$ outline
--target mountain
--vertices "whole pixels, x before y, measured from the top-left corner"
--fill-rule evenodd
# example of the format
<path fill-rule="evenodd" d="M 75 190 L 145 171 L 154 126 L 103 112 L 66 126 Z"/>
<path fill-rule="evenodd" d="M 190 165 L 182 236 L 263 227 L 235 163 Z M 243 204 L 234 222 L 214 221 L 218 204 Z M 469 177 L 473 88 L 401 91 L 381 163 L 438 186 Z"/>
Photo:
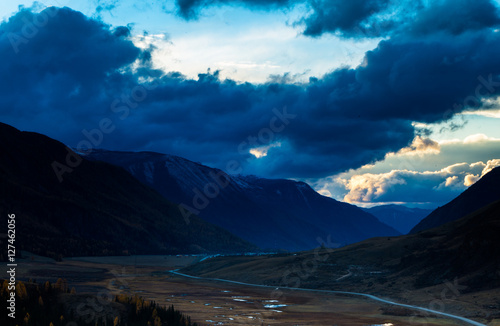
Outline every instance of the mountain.
<path fill-rule="evenodd" d="M 392 227 L 403 234 L 406 234 L 416 225 L 424 218 L 429 215 L 433 211 L 430 209 L 410 208 L 405 206 L 399 205 L 382 205 L 369 208 L 364 208 L 365 211 L 373 215 L 382 222 Z"/>
<path fill-rule="evenodd" d="M 324 248 L 295 254 L 285 254 L 256 257 L 216 257 L 184 268 L 181 272 L 186 274 L 212 278 L 228 279 L 243 282 L 272 286 L 279 296 L 279 289 L 287 287 L 297 287 L 315 289 L 345 291 L 371 294 L 425 307 L 429 307 L 429 302 L 435 299 L 441 304 L 446 304 L 446 312 L 448 312 L 481 320 L 487 316 L 489 321 L 494 317 L 500 319 L 499 306 L 500 272 L 500 201 L 497 201 L 459 220 L 428 230 L 413 234 L 396 237 L 375 238 L 341 248 L 333 249 Z"/>
<path fill-rule="evenodd" d="M 416 233 L 420 231 L 432 228 L 461 218 L 487 205 L 500 199 L 500 167 L 497 167 L 485 175 L 473 185 L 449 203 L 435 210 L 412 229 L 410 233 Z"/>
<path fill-rule="evenodd" d="M 320 195 L 305 183 L 280 179 L 265 179 L 254 176 L 229 175 L 220 170 L 212 168 L 175 156 L 149 152 L 123 152 L 95 150 L 87 158 L 102 161 L 123 167 L 144 184 L 152 187 L 171 201 L 179 204 L 179 209 L 185 217 L 189 218 L 190 212 L 194 212 L 204 219 L 228 230 L 234 234 L 263 248 L 295 251 L 311 249 L 319 246 L 330 239 L 339 246 L 378 236 L 392 236 L 400 233 L 380 222 L 373 216 L 354 206 Z"/>
<path fill-rule="evenodd" d="M 413 287 L 418 288 L 442 283 L 455 278 L 464 278 L 462 283 L 476 290 L 500 287 L 500 236 L 500 200 L 478 210 L 459 220 L 415 234 L 370 239 L 337 249 L 325 249 L 294 254 L 257 257 L 223 257 L 211 259 L 186 268 L 184 271 L 199 275 L 210 277 L 216 275 L 221 278 L 228 278 L 243 281 L 254 282 L 260 276 L 271 281 L 267 284 L 275 285 L 272 280 L 274 276 L 278 281 L 285 271 L 298 262 L 310 260 L 316 265 L 314 277 L 303 280 L 304 287 L 313 287 L 334 288 L 342 284 L 360 287 L 383 276 L 384 280 L 378 280 L 384 283 L 411 280 Z M 347 270 L 352 270 L 353 275 L 340 282 L 336 276 L 343 276 Z M 287 278 L 292 279 L 293 273 Z M 246 269 L 240 268 L 240 263 Z"/>
<path fill-rule="evenodd" d="M 420 277 L 416 280 L 423 285 L 439 282 L 444 280 L 465 277 L 464 285 L 468 285 L 472 290 L 500 288 L 500 239 L 498 235 L 500 231 L 500 199 L 473 212 L 462 218 L 435 228 L 423 231 L 408 239 L 430 239 L 424 251 L 422 247 L 402 257 L 401 265 L 409 274 L 419 270 Z"/>
<path fill-rule="evenodd" d="M 40 134 L 20 131 L 0 122 L 0 181 L 0 209 L 1 223 L 7 226 L 7 214 L 15 214 L 16 248 L 47 256 L 104 255 L 108 254 L 139 253 L 145 254 L 168 253 L 238 252 L 256 250 L 255 246 L 195 216 L 191 216 L 189 224 L 185 222 L 177 207 L 155 191 L 139 182 L 123 169 L 107 163 L 84 160 L 61 143 Z"/>

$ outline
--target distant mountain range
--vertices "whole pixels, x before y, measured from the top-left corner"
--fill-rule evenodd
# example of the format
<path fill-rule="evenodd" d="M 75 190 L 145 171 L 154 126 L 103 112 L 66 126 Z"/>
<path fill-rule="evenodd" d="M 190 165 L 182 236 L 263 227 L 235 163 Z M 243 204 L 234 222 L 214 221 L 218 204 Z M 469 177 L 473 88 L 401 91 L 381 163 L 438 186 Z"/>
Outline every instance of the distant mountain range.
<path fill-rule="evenodd" d="M 447 204 L 435 210 L 412 229 L 410 233 L 414 233 L 442 225 L 449 222 L 457 220 L 475 211 L 500 199 L 500 167 L 497 167 L 488 173 L 456 198 Z"/>
<path fill-rule="evenodd" d="M 375 216 L 382 222 L 392 227 L 403 234 L 409 233 L 412 228 L 416 225 L 424 218 L 430 214 L 433 210 L 429 209 L 411 208 L 405 206 L 399 205 L 381 205 L 370 208 L 362 208 L 367 212 Z"/>
<path fill-rule="evenodd" d="M 280 179 L 265 179 L 254 176 L 228 175 L 220 170 L 212 168 L 175 156 L 149 152 L 123 152 L 96 150 L 86 158 L 107 162 L 123 167 L 144 184 L 155 189 L 169 200 L 180 204 L 179 209 L 188 219 L 191 211 L 208 221 L 224 228 L 238 236 L 265 249 L 284 249 L 292 251 L 306 250 L 318 247 L 323 243 L 333 242 L 340 246 L 352 243 L 373 237 L 399 235 L 399 232 L 377 220 L 374 216 L 350 204 L 339 202 L 331 198 L 322 196 L 305 183 Z"/>
<path fill-rule="evenodd" d="M 283 271 L 292 270 L 294 266 L 303 261 L 314 261 L 318 264 L 313 277 L 300 279 L 304 288 L 338 289 L 347 289 L 360 292 L 387 291 L 392 292 L 399 289 L 415 289 L 442 284 L 456 278 L 460 279 L 460 284 L 467 288 L 467 292 L 483 290 L 491 290 L 500 287 L 500 239 L 500 200 L 499 200 L 463 218 L 439 227 L 413 234 L 389 238 L 375 238 L 334 250 L 326 250 L 316 253 L 310 251 L 288 256 L 279 255 L 267 257 L 223 257 L 207 260 L 183 269 L 187 274 L 209 277 L 216 277 L 252 283 L 263 283 L 275 286 L 288 286 L 283 283 Z M 341 278 L 348 271 L 353 271 L 349 277 Z M 291 273 L 287 279 L 294 279 L 297 274 Z"/>
<path fill-rule="evenodd" d="M 16 249 L 52 257 L 63 256 L 129 254 L 136 253 L 148 254 L 161 253 L 209 253 L 254 251 L 258 248 L 223 229 L 192 215 L 188 225 L 176 206 L 152 189 L 139 182 L 123 169 L 104 162 L 89 161 L 80 157 L 61 143 L 40 134 L 20 131 L 8 125 L 0 123 L 0 205 L 0 214 L 3 225 L 7 226 L 7 214 L 16 214 Z"/>
<path fill-rule="evenodd" d="M 413 234 L 396 237 L 374 238 L 334 250 L 309 251 L 295 254 L 264 257 L 220 257 L 204 261 L 186 268 L 182 272 L 192 275 L 229 279 L 243 282 L 264 284 L 279 287 L 294 286 L 299 283 L 301 287 L 371 293 L 414 300 L 420 295 L 421 304 L 427 302 L 430 293 L 443 293 L 443 288 L 455 291 L 455 296 L 460 291 L 460 300 L 474 311 L 484 309 L 498 316 L 498 291 L 500 285 L 500 195 L 496 200 L 461 218 L 463 212 L 459 211 L 448 217 L 452 222 Z M 454 206 L 469 210 L 468 204 L 470 199 L 478 195 L 489 191 L 491 186 L 498 183 L 500 169 L 498 168 L 485 175 L 482 179 L 452 202 Z M 314 274 L 308 274 L 301 270 L 284 275 L 283 271 L 291 271 L 302 262 L 315 262 Z M 414 291 L 422 289 L 419 295 Z"/>

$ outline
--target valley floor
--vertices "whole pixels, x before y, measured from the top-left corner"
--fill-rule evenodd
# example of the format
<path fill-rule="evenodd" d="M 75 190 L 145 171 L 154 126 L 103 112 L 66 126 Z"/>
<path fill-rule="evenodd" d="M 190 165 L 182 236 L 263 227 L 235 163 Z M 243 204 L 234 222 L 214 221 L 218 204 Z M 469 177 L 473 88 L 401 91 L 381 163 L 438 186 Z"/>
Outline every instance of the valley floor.
<path fill-rule="evenodd" d="M 54 281 L 59 277 L 67 279 L 70 286 L 74 286 L 78 293 L 96 294 L 103 298 L 111 298 L 117 294 L 139 295 L 148 300 L 153 300 L 157 303 L 168 306 L 173 304 L 175 308 L 190 316 L 192 320 L 203 325 L 326 325 L 361 326 L 382 325 L 386 326 L 411 325 L 434 326 L 443 325 L 468 325 L 452 319 L 432 316 L 428 313 L 415 311 L 354 296 L 282 289 L 263 288 L 203 279 L 195 279 L 173 274 L 169 272 L 189 265 L 199 260 L 199 257 L 179 256 L 133 256 L 129 257 L 90 257 L 67 259 L 60 263 L 37 257 L 31 257 L 19 261 L 21 279 L 35 279 L 39 282 L 47 280 Z M 498 325 L 493 322 L 487 325 Z"/>

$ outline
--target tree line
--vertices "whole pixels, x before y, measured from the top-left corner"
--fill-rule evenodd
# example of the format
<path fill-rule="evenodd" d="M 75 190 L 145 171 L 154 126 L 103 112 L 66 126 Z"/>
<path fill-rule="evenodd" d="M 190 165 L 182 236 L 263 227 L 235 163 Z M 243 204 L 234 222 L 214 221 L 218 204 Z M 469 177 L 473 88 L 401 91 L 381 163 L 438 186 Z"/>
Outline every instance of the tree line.
<path fill-rule="evenodd" d="M 87 315 L 83 315 L 78 311 L 84 301 L 91 302 L 93 296 L 88 294 L 78 294 L 74 288 L 70 289 L 66 280 L 60 278 L 54 283 L 47 282 L 41 283 L 31 280 L 27 282 L 17 281 L 15 286 L 16 298 L 16 319 L 10 318 L 5 311 L 0 318 L 0 324 L 8 326 L 120 326 L 202 326 L 191 321 L 190 317 L 183 314 L 172 306 L 164 307 L 153 301 L 148 301 L 137 295 L 131 296 L 122 294 L 114 296 L 108 310 L 104 314 L 95 315 L 91 318 Z M 1 286 L 0 301 L 5 302 L 10 297 L 10 293 L 8 280 L 0 280 Z"/>

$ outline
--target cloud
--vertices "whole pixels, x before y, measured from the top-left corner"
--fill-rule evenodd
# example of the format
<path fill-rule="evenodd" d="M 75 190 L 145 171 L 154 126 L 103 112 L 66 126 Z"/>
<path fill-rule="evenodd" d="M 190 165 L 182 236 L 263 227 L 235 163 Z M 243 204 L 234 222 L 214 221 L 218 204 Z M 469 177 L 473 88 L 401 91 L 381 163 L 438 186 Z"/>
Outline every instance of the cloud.
<path fill-rule="evenodd" d="M 431 1 L 431 5 L 420 10 L 415 19 L 408 27 L 410 33 L 420 35 L 424 35 L 433 33 L 437 31 L 441 32 L 445 32 L 456 35 L 469 31 L 479 30 L 500 25 L 500 21 L 498 9 L 492 1 L 488 0 L 439 0 L 437 1 Z"/>
<path fill-rule="evenodd" d="M 395 203 L 432 208 L 442 205 L 451 200 L 495 167 L 500 166 L 500 159 L 492 159 L 492 157 L 500 157 L 500 140 L 492 137 L 480 134 L 467 137 L 463 140 L 451 140 L 437 142 L 431 139 L 423 142 L 420 136 L 415 137 L 411 145 L 395 153 L 388 153 L 384 160 L 376 163 L 325 178 L 302 180 L 310 183 L 318 191 L 339 200 L 347 200 L 362 206 L 370 206 L 388 203 Z M 436 150 L 428 150 L 427 146 L 420 147 L 421 151 L 415 150 L 423 143 L 433 144 L 429 147 Z"/>
<path fill-rule="evenodd" d="M 392 171 L 389 173 L 379 175 L 373 174 L 356 175 L 347 180 L 339 179 L 349 191 L 349 193 L 343 198 L 347 202 L 372 202 L 379 198 L 383 195 L 390 191 L 390 189 L 397 185 L 407 185 L 407 183 L 401 175 L 400 171 Z"/>
<path fill-rule="evenodd" d="M 456 35 L 469 31 L 479 30 L 499 25 L 500 21 L 497 7 L 489 0 L 439 0 L 426 3 L 422 1 L 400 1 L 378 0 L 367 1 L 363 0 L 349 1 L 337 1 L 325 0 L 320 2 L 311 2 L 315 12 L 304 20 L 306 27 L 304 34 L 315 36 L 320 35 L 326 32 L 339 34 L 345 37 L 381 37 L 407 34 L 417 36 L 429 35 L 437 33 L 445 33 Z"/>
<path fill-rule="evenodd" d="M 438 142 L 439 147 L 439 151 L 428 151 L 416 152 L 417 155 L 412 155 L 408 153 L 401 153 L 401 151 L 395 154 L 390 153 L 385 157 L 384 161 L 377 164 L 367 171 L 383 172 L 389 169 L 404 169 L 422 172 L 436 169 L 436 167 L 443 167 L 452 166 L 457 162 L 467 162 L 471 164 L 477 161 L 486 162 L 492 158 L 496 157 L 500 157 L 500 140 L 480 134 L 478 135 L 471 135 L 462 140 L 457 139 L 453 140 L 445 140 Z"/>
<path fill-rule="evenodd" d="M 432 169 L 433 166 L 443 166 L 452 164 L 454 162 L 474 162 L 473 160 L 484 162 L 486 162 L 496 157 L 500 157 L 500 139 L 489 137 L 483 134 L 474 134 L 476 135 L 471 135 L 462 140 L 457 139 L 453 140 L 445 140 L 439 142 L 441 149 L 440 154 L 433 157 L 427 156 L 423 157 L 420 161 L 415 160 L 414 168 L 427 169 Z M 468 184 L 470 185 L 471 179 Z"/>
<path fill-rule="evenodd" d="M 475 135 L 471 135 L 465 138 L 463 142 L 465 144 L 475 143 L 489 141 L 500 141 L 500 139 L 498 139 L 491 137 L 486 136 L 488 135 L 482 134 L 473 134 Z"/>
<path fill-rule="evenodd" d="M 305 26 L 304 35 L 317 36 L 327 32 L 336 33 L 345 36 L 364 36 L 368 37 L 377 36 L 382 36 L 386 33 L 388 29 L 392 28 L 393 20 L 379 20 L 374 17 L 379 13 L 387 10 L 390 5 L 390 1 L 386 0 L 355 0 L 349 1 L 332 0 L 312 1 L 309 3 L 314 12 L 301 21 Z"/>
<path fill-rule="evenodd" d="M 490 0 L 438 0 L 434 1 L 386 0 L 275 0 L 270 1 L 260 0 L 176 0 L 179 15 L 187 19 L 196 19 L 202 10 L 208 7 L 226 5 L 242 6 L 252 9 L 276 10 L 282 8 L 289 8 L 298 4 L 304 5 L 310 10 L 296 24 L 303 26 L 305 35 L 312 36 L 318 36 L 324 33 L 332 33 L 342 37 L 364 38 L 369 37 L 382 37 L 406 34 L 418 36 L 442 33 L 456 35 L 469 31 L 475 31 L 500 25 L 497 6 Z"/>
<path fill-rule="evenodd" d="M 179 72 L 168 72 L 152 69 L 150 63 L 153 47 L 140 48 L 133 44 L 131 34 L 126 27 L 113 28 L 96 19 L 91 19 L 68 8 L 49 8 L 39 13 L 24 9 L 0 25 L 0 76 L 0 119 L 21 129 L 41 132 L 75 147 L 85 141 L 100 147 L 121 150 L 149 150 L 174 154 L 224 169 L 235 160 L 245 172 L 271 177 L 324 177 L 385 159 L 387 153 L 396 152 L 409 146 L 408 153 L 437 149 L 433 142 L 415 136 L 414 121 L 431 123 L 448 119 L 463 110 L 474 110 L 481 107 L 482 101 L 496 96 L 500 69 L 497 63 L 500 56 L 500 34 L 489 31 L 480 31 L 442 40 L 390 40 L 381 42 L 377 48 L 367 53 L 364 64 L 354 69 L 341 68 L 305 83 L 291 83 L 289 78 L 272 78 L 265 84 L 237 83 L 231 80 L 221 80 L 217 71 L 199 74 L 197 79 L 186 78 Z M 110 119 L 113 131 L 97 137 L 102 119 Z M 269 147 L 265 155 L 257 159 L 249 150 L 264 147 L 280 142 L 280 147 Z M 31 34 L 24 33 L 29 27 L 36 31 Z M 474 93 L 478 86 L 483 85 L 480 93 Z"/>
<path fill-rule="evenodd" d="M 253 148 L 249 150 L 249 153 L 253 155 L 257 158 L 265 157 L 270 149 L 274 147 L 280 147 L 281 145 L 281 143 L 277 142 L 278 143 L 273 143 L 269 145 Z"/>
<path fill-rule="evenodd" d="M 109 87 L 106 82 L 121 77 L 116 72 L 140 58 L 141 51 L 128 40 L 125 26 L 114 29 L 98 21 L 87 18 L 82 14 L 67 8 L 59 9 L 52 7 L 35 14 L 27 7 L 0 25 L 0 51 L 2 59 L 0 66 L 0 73 L 3 77 L 0 84 L 2 98 L 0 102 L 5 111 L 19 111 L 21 115 L 38 114 L 44 115 L 51 108 L 63 111 L 69 115 L 89 114 L 99 97 L 104 96 L 105 89 Z"/>
<path fill-rule="evenodd" d="M 481 162 L 476 163 L 477 165 L 478 166 L 483 168 L 482 172 L 479 174 L 467 174 L 464 180 L 464 185 L 468 187 L 472 185 L 485 175 L 495 168 L 499 166 L 500 166 L 500 159 L 492 159 L 494 160 L 490 160 L 485 164 Z"/>
<path fill-rule="evenodd" d="M 500 119 L 500 98 L 495 98 L 485 99 L 483 106 L 485 108 L 484 110 L 480 110 L 466 111 L 462 113 L 462 115 L 467 116 L 474 115 L 481 116 L 489 118 L 493 118 Z"/>
<path fill-rule="evenodd" d="M 390 153 L 387 155 L 418 155 L 435 154 L 439 154 L 441 148 L 439 143 L 429 138 L 422 138 L 421 136 L 417 135 L 412 142 L 410 146 L 401 149 L 396 153 Z"/>
<path fill-rule="evenodd" d="M 489 160 L 486 165 L 483 169 L 481 176 L 481 177 L 488 173 L 495 168 L 499 166 L 500 166 L 500 159 L 492 159 L 494 160 Z"/>
<path fill-rule="evenodd" d="M 444 145 L 448 146 L 457 145 L 478 144 L 478 145 L 485 144 L 494 143 L 497 145 L 500 141 L 500 139 L 494 137 L 490 137 L 482 133 L 478 133 L 480 134 L 473 134 L 466 137 L 462 140 L 458 139 L 452 139 L 442 140 L 438 142 L 437 141 L 438 145 Z"/>
<path fill-rule="evenodd" d="M 480 179 L 480 176 L 478 175 L 469 174 L 465 176 L 464 180 L 464 184 L 467 188 L 468 187 L 472 185 Z"/>
<path fill-rule="evenodd" d="M 464 188 L 462 185 L 462 183 L 458 176 L 454 175 L 456 176 L 447 177 L 446 180 L 441 183 L 437 186 L 434 187 L 434 189 L 441 190 L 447 188 L 456 188 L 460 190 L 464 190 Z M 464 183 L 465 185 L 465 180 Z"/>
<path fill-rule="evenodd" d="M 288 7 L 295 3 L 300 2 L 296 0 L 241 0 L 237 1 L 227 0 L 176 0 L 176 5 L 178 9 L 178 14 L 182 17 L 186 19 L 193 19 L 198 17 L 200 10 L 207 7 L 225 5 L 225 4 L 232 5 L 236 4 L 239 5 L 243 5 L 253 9 L 264 9 L 271 10 L 284 7 Z"/>
<path fill-rule="evenodd" d="M 468 111 L 462 113 L 465 115 L 473 115 L 484 116 L 484 117 L 500 119 L 500 109 L 492 109 L 488 110 L 484 110 Z"/>
<path fill-rule="evenodd" d="M 376 49 L 366 53 L 364 64 L 352 72 L 352 79 L 346 81 L 351 88 L 358 87 L 358 97 L 345 106 L 354 114 L 376 117 L 392 112 L 393 114 L 398 113 L 400 117 L 422 122 L 435 122 L 448 119 L 447 114 L 458 113 L 471 106 L 473 110 L 481 108 L 483 99 L 495 97 L 498 93 L 498 82 L 496 87 L 488 88 L 490 82 L 495 83 L 498 72 L 493 63 L 495 59 L 488 53 L 497 51 L 493 40 L 498 36 L 493 32 L 480 32 L 461 36 L 438 40 L 418 41 L 402 41 L 396 40 L 382 41 Z M 448 110 L 437 110 L 438 106 Z"/>
<path fill-rule="evenodd" d="M 343 199 L 348 202 L 353 203 L 399 202 L 408 203 L 435 203 L 436 206 L 452 199 L 474 183 L 495 167 L 500 166 L 500 159 L 489 160 L 487 163 L 480 162 L 476 162 L 472 164 L 462 163 L 454 164 L 437 171 L 426 171 L 422 172 L 403 170 L 395 170 L 385 173 L 376 174 L 368 173 L 351 176 L 349 179 L 337 178 L 336 182 L 344 185 L 348 192 Z"/>
<path fill-rule="evenodd" d="M 459 180 L 458 176 L 454 176 L 446 178 L 445 185 L 447 187 L 449 187 L 455 185 L 459 182 Z"/>
<path fill-rule="evenodd" d="M 99 15 L 100 13 L 105 11 L 110 12 L 114 10 L 118 5 L 119 4 L 119 0 L 97 0 L 96 6 L 97 4 L 96 11 Z"/>

